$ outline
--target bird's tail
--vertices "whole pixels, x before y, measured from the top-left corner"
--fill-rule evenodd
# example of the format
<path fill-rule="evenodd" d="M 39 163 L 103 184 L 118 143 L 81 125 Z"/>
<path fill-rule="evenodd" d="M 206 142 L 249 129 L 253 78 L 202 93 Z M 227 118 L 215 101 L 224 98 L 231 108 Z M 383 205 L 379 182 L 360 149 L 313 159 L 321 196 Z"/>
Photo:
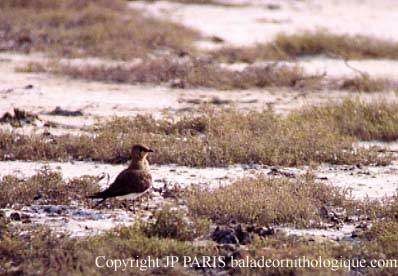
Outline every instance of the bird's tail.
<path fill-rule="evenodd" d="M 98 192 L 88 196 L 85 197 L 87 198 L 95 199 L 100 198 L 104 198 L 105 196 L 104 191 L 100 191 L 102 192 Z M 107 186 L 109 183 L 109 178 L 110 180 L 109 174 L 105 173 L 100 174 L 102 175 L 97 176 L 98 180 L 97 183 L 101 180 L 105 178 L 107 175 Z"/>

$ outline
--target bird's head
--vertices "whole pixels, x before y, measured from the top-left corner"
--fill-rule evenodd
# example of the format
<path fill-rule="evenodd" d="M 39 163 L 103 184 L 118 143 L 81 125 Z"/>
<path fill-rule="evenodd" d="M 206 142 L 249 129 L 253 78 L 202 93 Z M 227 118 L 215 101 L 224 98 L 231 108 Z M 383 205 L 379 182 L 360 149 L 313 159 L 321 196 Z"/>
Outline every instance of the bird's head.
<path fill-rule="evenodd" d="M 132 159 L 139 160 L 145 159 L 148 153 L 153 152 L 153 150 L 149 148 L 148 147 L 143 145 L 137 144 L 132 147 L 131 152 Z"/>

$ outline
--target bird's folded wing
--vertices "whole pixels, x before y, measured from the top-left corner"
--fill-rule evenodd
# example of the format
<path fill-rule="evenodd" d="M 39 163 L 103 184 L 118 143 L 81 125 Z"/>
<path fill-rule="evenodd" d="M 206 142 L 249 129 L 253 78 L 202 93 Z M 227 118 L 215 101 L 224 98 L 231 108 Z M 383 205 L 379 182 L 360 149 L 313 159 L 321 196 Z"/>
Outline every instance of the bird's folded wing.
<path fill-rule="evenodd" d="M 145 171 L 134 171 L 126 169 L 119 174 L 115 180 L 109 187 L 109 188 L 104 191 L 104 194 L 108 197 L 119 196 L 128 194 L 133 193 L 140 193 L 145 191 L 151 186 L 152 178 L 149 172 Z"/>

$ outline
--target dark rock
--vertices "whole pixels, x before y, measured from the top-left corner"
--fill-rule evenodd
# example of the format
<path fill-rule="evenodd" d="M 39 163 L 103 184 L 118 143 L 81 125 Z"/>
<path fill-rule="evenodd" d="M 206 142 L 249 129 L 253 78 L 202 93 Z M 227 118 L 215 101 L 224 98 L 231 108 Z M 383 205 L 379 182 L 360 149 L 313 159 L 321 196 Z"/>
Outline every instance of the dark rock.
<path fill-rule="evenodd" d="M 185 100 L 186 103 L 193 104 L 201 104 L 202 102 L 202 100 L 200 99 L 189 99 Z"/>
<path fill-rule="evenodd" d="M 273 235 L 275 234 L 275 231 L 273 227 L 259 227 L 255 228 L 253 232 L 260 236 L 261 237 L 263 237 Z"/>
<path fill-rule="evenodd" d="M 234 229 L 227 227 L 221 227 L 223 228 L 217 227 L 214 231 L 211 236 L 212 240 L 216 241 L 217 243 L 224 244 L 239 244 L 239 240 L 235 234 L 235 233 Z"/>
<path fill-rule="evenodd" d="M 33 199 L 36 200 L 38 200 L 42 198 L 43 197 L 41 193 L 39 191 L 34 197 Z"/>
<path fill-rule="evenodd" d="M 32 89 L 34 86 L 31 84 L 29 84 L 25 86 L 24 89 Z"/>
<path fill-rule="evenodd" d="M 179 193 L 181 192 L 181 187 L 177 185 L 175 185 L 172 187 L 170 189 L 166 182 L 161 191 L 161 196 L 164 198 L 176 198 Z"/>
<path fill-rule="evenodd" d="M 276 10 L 281 9 L 281 6 L 278 4 L 270 3 L 265 6 L 270 10 Z"/>
<path fill-rule="evenodd" d="M 24 124 L 33 124 L 37 119 L 38 121 L 38 116 L 34 114 L 27 112 L 27 111 L 16 108 L 14 108 L 14 114 L 12 114 L 8 112 L 4 113 L 2 117 L 0 119 L 0 123 L 9 123 L 14 127 L 20 127 Z"/>
<path fill-rule="evenodd" d="M 30 218 L 30 216 L 28 214 L 24 213 L 23 214 L 22 212 L 21 217 L 22 220 Z"/>
<path fill-rule="evenodd" d="M 351 235 L 352 238 L 355 238 L 360 237 L 364 235 L 364 230 L 362 229 L 357 229 L 353 231 Z"/>
<path fill-rule="evenodd" d="M 21 216 L 20 215 L 18 212 L 14 212 L 10 214 L 10 219 L 15 221 L 19 221 L 21 220 Z"/>
<path fill-rule="evenodd" d="M 252 239 L 252 235 L 247 231 L 243 230 L 242 226 L 239 223 L 239 225 L 235 227 L 235 234 L 239 241 L 239 243 L 245 245 L 251 243 Z"/>
<path fill-rule="evenodd" d="M 189 56 L 189 52 L 182 50 L 181 49 L 178 53 L 178 57 L 181 57 L 179 58 Z"/>
<path fill-rule="evenodd" d="M 325 218 L 329 219 L 334 222 L 340 223 L 345 220 L 347 219 L 347 217 L 346 210 L 340 207 L 326 206 L 322 206 L 320 210 L 320 215 Z"/>
<path fill-rule="evenodd" d="M 359 229 L 369 229 L 371 225 L 371 224 L 366 221 L 362 221 L 354 228 Z"/>
<path fill-rule="evenodd" d="M 345 218 L 345 222 L 350 223 L 357 222 L 359 220 L 358 216 L 348 216 Z"/>
<path fill-rule="evenodd" d="M 29 215 L 24 213 L 21 214 L 21 219 L 22 223 L 31 223 L 31 220 Z"/>
<path fill-rule="evenodd" d="M 214 98 L 213 96 L 209 102 L 210 103 L 215 105 L 219 105 L 228 104 L 232 103 L 232 101 L 228 99 L 222 99 L 216 96 L 214 96 Z"/>
<path fill-rule="evenodd" d="M 176 88 L 183 89 L 187 87 L 187 85 L 185 81 L 180 79 L 175 79 L 170 82 L 170 87 L 172 88 Z"/>
<path fill-rule="evenodd" d="M 83 115 L 82 111 L 79 110 L 73 111 L 62 109 L 61 107 L 57 106 L 54 110 L 48 113 L 48 115 L 68 116 L 83 116 Z"/>
<path fill-rule="evenodd" d="M 222 38 L 218 36 L 213 35 L 213 36 L 210 37 L 210 40 L 215 43 L 223 43 L 225 40 Z"/>
<path fill-rule="evenodd" d="M 279 175 L 289 178 L 294 178 L 297 176 L 294 173 L 290 172 L 286 172 L 281 170 L 277 168 L 271 168 L 271 171 L 266 174 L 271 175 Z"/>
<path fill-rule="evenodd" d="M 64 207 L 60 206 L 56 206 L 48 205 L 43 208 L 43 211 L 49 214 L 50 215 L 57 215 L 62 214 L 62 213 L 65 209 Z"/>

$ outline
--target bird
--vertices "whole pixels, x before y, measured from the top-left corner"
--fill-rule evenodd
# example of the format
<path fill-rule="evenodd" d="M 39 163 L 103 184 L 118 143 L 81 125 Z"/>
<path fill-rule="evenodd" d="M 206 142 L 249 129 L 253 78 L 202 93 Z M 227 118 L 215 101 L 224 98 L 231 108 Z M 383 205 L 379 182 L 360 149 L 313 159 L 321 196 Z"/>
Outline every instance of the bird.
<path fill-rule="evenodd" d="M 144 145 L 137 144 L 132 146 L 131 151 L 131 162 L 129 167 L 120 172 L 112 184 L 106 189 L 102 191 L 89 196 L 87 198 L 96 199 L 103 199 L 96 204 L 98 205 L 102 203 L 109 198 L 128 195 L 134 195 L 133 199 L 135 200 L 145 194 L 151 189 L 152 185 L 152 177 L 150 173 L 149 163 L 147 159 L 148 153 L 154 152 L 153 150 Z"/>

